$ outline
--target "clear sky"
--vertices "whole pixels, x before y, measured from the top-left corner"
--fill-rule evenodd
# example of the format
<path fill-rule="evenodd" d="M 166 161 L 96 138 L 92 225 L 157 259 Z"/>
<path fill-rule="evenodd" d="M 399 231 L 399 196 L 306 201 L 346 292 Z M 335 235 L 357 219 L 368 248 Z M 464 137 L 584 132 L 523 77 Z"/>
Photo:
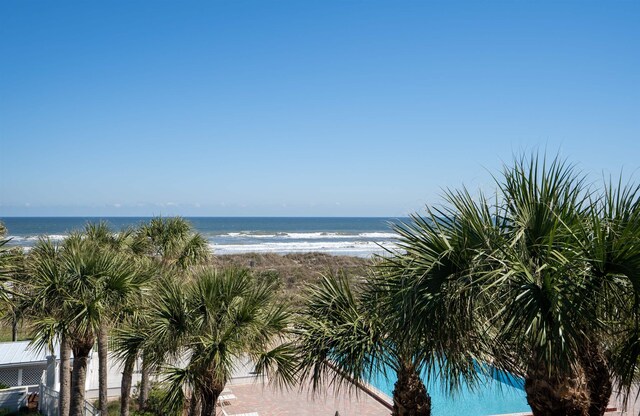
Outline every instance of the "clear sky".
<path fill-rule="evenodd" d="M 640 1 L 470 1 L 200 1 L 4 1 L 0 2 L 0 216 L 62 215 L 399 216 L 438 202 L 442 187 L 466 186 L 491 190 L 491 175 L 516 154 L 538 149 L 565 157 L 598 180 L 604 174 L 624 172 L 640 180 Z"/>

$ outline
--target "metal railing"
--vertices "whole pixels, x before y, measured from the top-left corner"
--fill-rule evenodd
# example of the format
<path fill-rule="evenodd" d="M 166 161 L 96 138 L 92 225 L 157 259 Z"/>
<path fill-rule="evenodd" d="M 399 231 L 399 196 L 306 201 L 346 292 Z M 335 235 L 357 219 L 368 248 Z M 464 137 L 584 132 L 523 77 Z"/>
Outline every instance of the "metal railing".
<path fill-rule="evenodd" d="M 59 416 L 59 392 L 43 384 L 40 384 L 39 393 L 39 409 L 41 414 L 45 416 Z M 100 413 L 92 404 L 85 400 L 84 407 L 84 416 L 99 416 Z"/>
<path fill-rule="evenodd" d="M 13 411 L 19 411 L 21 407 L 27 406 L 27 402 L 29 393 L 29 386 L 18 386 L 0 390 L 0 408 L 9 409 Z"/>

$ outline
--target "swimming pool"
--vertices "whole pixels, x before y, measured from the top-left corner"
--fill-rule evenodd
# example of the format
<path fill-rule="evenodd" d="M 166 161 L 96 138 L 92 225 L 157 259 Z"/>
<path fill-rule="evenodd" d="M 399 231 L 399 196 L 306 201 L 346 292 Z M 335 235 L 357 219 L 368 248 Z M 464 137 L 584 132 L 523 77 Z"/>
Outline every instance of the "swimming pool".
<path fill-rule="evenodd" d="M 447 394 L 437 379 L 433 379 L 426 383 L 426 388 L 432 399 L 432 415 L 437 416 L 461 415 L 468 416 L 483 416 L 510 413 L 531 412 L 530 408 L 527 403 L 525 392 L 520 381 L 502 378 L 503 382 L 480 374 L 480 382 L 472 389 L 465 385 L 454 395 Z M 387 379 L 382 374 L 370 381 L 374 387 L 391 397 L 396 379 L 391 377 Z M 387 375 L 392 376 L 392 372 Z"/>

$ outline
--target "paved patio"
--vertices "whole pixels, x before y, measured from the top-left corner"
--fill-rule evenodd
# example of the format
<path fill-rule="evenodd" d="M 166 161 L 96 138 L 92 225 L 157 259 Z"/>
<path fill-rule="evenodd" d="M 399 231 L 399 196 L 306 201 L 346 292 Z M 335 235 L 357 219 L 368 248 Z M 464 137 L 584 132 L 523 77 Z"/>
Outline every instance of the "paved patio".
<path fill-rule="evenodd" d="M 309 387 L 302 389 L 282 390 L 261 381 L 246 381 L 239 384 L 232 384 L 227 386 L 236 398 L 224 402 L 224 408 L 228 415 L 257 412 L 261 416 L 287 416 L 291 415 L 302 416 L 324 415 L 333 416 L 338 412 L 340 416 L 389 416 L 391 412 L 388 407 L 380 403 L 367 394 L 361 391 L 356 392 L 341 391 L 337 393 L 331 390 L 320 394 L 312 394 Z M 639 392 L 637 387 L 632 392 L 627 408 L 623 406 L 621 398 L 613 396 L 610 402 L 610 407 L 617 410 L 607 412 L 607 415 L 616 416 L 634 416 L 640 414 L 640 405 L 637 399 Z M 507 416 L 530 416 L 529 412 L 513 414 Z M 217 414 L 222 415 L 221 409 Z"/>
<path fill-rule="evenodd" d="M 622 397 L 617 396 L 615 392 L 610 401 L 610 406 L 617 408 L 617 412 L 612 412 L 612 415 L 619 416 L 635 416 L 640 414 L 640 400 L 638 400 L 640 396 L 640 386 L 635 386 L 637 387 L 632 388 L 626 408 L 624 405 L 624 401 Z"/>
<path fill-rule="evenodd" d="M 335 416 L 337 411 L 340 416 L 389 416 L 391 412 L 388 408 L 363 392 L 357 394 L 344 391 L 337 393 L 331 391 L 320 394 L 312 394 L 308 386 L 301 390 L 297 388 L 290 390 L 281 390 L 272 385 L 257 382 L 253 382 L 248 384 L 230 385 L 228 387 L 236 398 L 225 402 L 224 409 L 229 415 L 256 412 L 261 416 L 286 416 L 290 415 L 303 416 L 311 416 L 318 415 Z M 221 410 L 217 414 L 222 415 Z"/>

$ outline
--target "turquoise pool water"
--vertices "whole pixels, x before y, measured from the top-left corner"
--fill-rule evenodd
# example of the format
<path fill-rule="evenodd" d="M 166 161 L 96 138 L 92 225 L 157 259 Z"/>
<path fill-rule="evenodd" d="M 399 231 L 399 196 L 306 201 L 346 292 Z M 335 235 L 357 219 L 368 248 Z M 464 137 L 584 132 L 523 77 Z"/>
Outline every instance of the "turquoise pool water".
<path fill-rule="evenodd" d="M 456 394 L 450 395 L 445 392 L 438 380 L 432 379 L 426 386 L 432 400 L 432 415 L 437 416 L 461 415 L 468 416 L 483 416 L 509 413 L 530 412 L 530 408 L 527 403 L 525 394 L 521 382 L 511 379 L 498 377 L 504 381 L 499 381 L 491 377 L 480 376 L 481 380 L 479 384 L 472 389 L 465 385 Z M 371 380 L 371 384 L 391 397 L 396 379 L 387 379 L 381 375 Z"/>

